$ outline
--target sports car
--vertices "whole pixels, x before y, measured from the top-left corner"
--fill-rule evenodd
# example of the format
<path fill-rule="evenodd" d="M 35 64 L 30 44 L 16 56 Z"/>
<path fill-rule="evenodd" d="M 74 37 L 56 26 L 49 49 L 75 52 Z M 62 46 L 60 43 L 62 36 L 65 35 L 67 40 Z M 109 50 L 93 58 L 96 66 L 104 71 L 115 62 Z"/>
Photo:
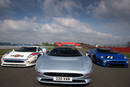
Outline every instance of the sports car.
<path fill-rule="evenodd" d="M 49 52 L 46 56 L 40 56 L 36 63 L 35 69 L 37 73 L 36 79 L 37 77 L 38 82 L 43 83 L 61 84 L 85 84 L 90 83 L 91 78 L 91 74 L 93 70 L 93 66 L 92 62 L 90 58 L 86 56 L 83 56 L 81 52 L 75 48 L 63 47 L 58 47 L 60 48 L 55 48 L 50 51 Z"/>
<path fill-rule="evenodd" d="M 21 67 L 25 67 L 35 65 L 37 58 L 41 56 L 43 54 L 42 50 L 43 49 L 37 46 L 29 46 L 27 47 L 22 47 L 16 50 L 12 50 L 11 52 L 8 52 L 3 55 L 1 59 L 1 66 L 10 66 Z"/>
<path fill-rule="evenodd" d="M 92 60 L 93 62 L 103 66 L 107 66 L 111 65 L 115 64 L 114 65 L 116 64 L 125 65 L 123 66 L 128 67 L 128 59 L 125 55 L 118 52 L 116 52 L 110 49 L 100 48 L 96 48 L 94 49 L 90 49 L 87 51 L 87 55 L 92 58 Z"/>

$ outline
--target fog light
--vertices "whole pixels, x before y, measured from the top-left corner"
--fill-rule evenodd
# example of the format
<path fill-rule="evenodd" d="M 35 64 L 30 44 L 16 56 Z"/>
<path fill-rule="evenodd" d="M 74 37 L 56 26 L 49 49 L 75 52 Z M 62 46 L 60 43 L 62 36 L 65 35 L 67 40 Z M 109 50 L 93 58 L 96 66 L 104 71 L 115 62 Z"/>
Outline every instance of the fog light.
<path fill-rule="evenodd" d="M 101 56 L 101 58 L 104 58 L 104 56 Z"/>
<path fill-rule="evenodd" d="M 105 60 L 102 62 L 106 63 L 108 61 Z"/>
<path fill-rule="evenodd" d="M 129 61 L 126 61 L 126 63 L 129 63 Z"/>

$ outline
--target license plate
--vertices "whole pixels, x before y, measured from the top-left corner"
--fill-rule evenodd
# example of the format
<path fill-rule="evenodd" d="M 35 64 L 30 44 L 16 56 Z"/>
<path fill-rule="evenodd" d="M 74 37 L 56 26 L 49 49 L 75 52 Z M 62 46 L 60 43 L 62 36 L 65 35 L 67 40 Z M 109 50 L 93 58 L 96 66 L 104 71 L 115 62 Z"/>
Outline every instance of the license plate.
<path fill-rule="evenodd" d="M 53 77 L 53 80 L 56 81 L 72 81 L 72 77 Z"/>

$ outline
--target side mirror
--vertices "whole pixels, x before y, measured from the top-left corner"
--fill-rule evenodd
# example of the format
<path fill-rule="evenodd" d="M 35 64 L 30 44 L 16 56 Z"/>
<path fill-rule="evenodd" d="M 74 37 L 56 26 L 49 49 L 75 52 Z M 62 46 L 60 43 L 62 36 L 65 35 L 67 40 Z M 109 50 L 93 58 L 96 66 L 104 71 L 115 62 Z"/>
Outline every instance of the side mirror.
<path fill-rule="evenodd" d="M 50 51 L 47 51 L 47 55 L 49 52 Z"/>
<path fill-rule="evenodd" d="M 86 53 L 86 56 L 88 56 L 88 53 Z"/>

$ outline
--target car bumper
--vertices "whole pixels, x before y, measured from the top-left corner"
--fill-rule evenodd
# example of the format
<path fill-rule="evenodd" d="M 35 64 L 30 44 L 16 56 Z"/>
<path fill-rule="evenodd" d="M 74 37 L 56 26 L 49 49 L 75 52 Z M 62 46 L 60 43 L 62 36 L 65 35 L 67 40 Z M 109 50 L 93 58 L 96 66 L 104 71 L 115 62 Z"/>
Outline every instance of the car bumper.
<path fill-rule="evenodd" d="M 128 64 L 128 60 L 103 60 L 102 63 L 99 63 L 104 66 L 115 65 L 125 65 L 127 68 Z"/>
<path fill-rule="evenodd" d="M 35 64 L 30 64 L 25 62 L 23 63 L 11 63 L 5 62 L 1 62 L 1 66 L 5 66 L 18 67 L 24 67 L 33 66 Z"/>
<path fill-rule="evenodd" d="M 76 85 L 81 84 L 86 84 L 90 83 L 91 79 L 90 77 L 86 78 L 78 78 L 80 77 L 76 78 L 75 77 L 71 79 L 73 80 L 71 81 L 55 81 L 54 82 L 53 77 L 49 77 L 37 76 L 36 78 L 39 82 L 44 83 L 58 84 L 78 84 Z"/>

